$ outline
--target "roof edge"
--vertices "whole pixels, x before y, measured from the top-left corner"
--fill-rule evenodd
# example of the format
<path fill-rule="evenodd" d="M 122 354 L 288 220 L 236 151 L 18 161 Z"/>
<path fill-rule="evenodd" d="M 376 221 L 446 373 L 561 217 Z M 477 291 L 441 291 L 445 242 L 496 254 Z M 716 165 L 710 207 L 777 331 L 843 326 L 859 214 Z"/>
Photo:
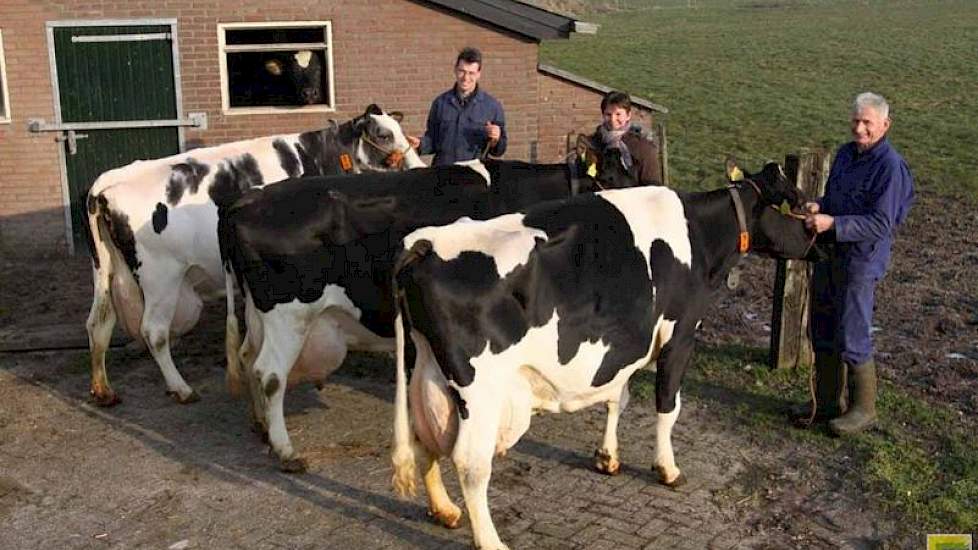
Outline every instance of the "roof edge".
<path fill-rule="evenodd" d="M 602 93 L 606 93 L 614 90 L 614 88 L 596 81 L 583 77 L 551 65 L 543 64 L 538 64 L 537 67 L 538 72 L 565 80 L 570 82 Z M 669 114 L 668 108 L 641 97 L 630 94 L 630 98 L 633 104 L 643 108 L 663 114 Z"/>

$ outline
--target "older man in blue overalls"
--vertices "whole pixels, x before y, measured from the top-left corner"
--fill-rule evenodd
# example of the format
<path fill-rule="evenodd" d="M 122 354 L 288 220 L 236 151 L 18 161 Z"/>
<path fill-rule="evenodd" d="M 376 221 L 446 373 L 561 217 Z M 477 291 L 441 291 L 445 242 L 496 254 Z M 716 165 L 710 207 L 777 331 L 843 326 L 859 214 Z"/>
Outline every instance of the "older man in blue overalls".
<path fill-rule="evenodd" d="M 885 137 L 890 126 L 889 107 L 883 96 L 867 92 L 857 96 L 853 102 L 850 121 L 853 141 L 840 147 L 833 162 L 824 196 L 808 205 L 807 227 L 835 243 L 832 260 L 815 264 L 812 286 L 811 326 L 816 360 L 816 420 L 828 420 L 831 431 L 837 435 L 855 434 L 871 427 L 877 420 L 876 406 L 877 381 L 871 332 L 876 284 L 883 278 L 889 262 L 895 230 L 906 218 L 914 198 L 913 179 L 907 164 Z M 848 400 L 843 399 L 843 387 L 848 385 Z"/>

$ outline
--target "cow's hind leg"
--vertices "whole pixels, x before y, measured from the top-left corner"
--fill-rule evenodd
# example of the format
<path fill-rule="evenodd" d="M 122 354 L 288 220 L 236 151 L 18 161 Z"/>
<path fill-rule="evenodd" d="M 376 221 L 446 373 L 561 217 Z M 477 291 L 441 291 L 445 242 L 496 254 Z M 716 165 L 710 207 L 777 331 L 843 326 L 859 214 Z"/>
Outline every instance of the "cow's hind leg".
<path fill-rule="evenodd" d="M 177 265 L 159 265 L 158 277 L 145 277 L 142 284 L 144 297 L 144 312 L 141 327 L 141 331 L 145 341 L 165 380 L 168 394 L 177 402 L 184 404 L 199 401 L 199 396 L 186 382 L 178 370 L 172 358 L 170 346 L 170 338 L 171 328 L 176 310 L 185 294 L 180 288 L 183 283 L 184 269 Z"/>
<path fill-rule="evenodd" d="M 621 412 L 626 408 L 629 398 L 628 384 L 623 385 L 619 399 L 607 401 L 607 420 L 602 447 L 595 452 L 595 467 L 597 471 L 610 475 L 617 475 L 620 470 L 620 464 L 618 450 L 617 428 Z"/>
<path fill-rule="evenodd" d="M 109 258 L 105 257 L 100 268 L 93 267 L 94 294 L 92 306 L 86 324 L 89 339 L 91 366 L 90 394 L 93 400 L 98 406 L 107 407 L 115 405 L 121 401 L 111 387 L 107 375 L 105 363 L 105 356 L 111 340 L 111 336 L 116 323 L 116 314 L 109 294 L 110 290 L 110 271 Z"/>
<path fill-rule="evenodd" d="M 428 514 L 440 524 L 451 529 L 459 527 L 462 514 L 461 509 L 453 503 L 447 492 L 442 480 L 437 456 L 428 452 L 424 449 L 416 449 L 416 456 L 418 456 L 429 501 Z"/>
<path fill-rule="evenodd" d="M 284 398 L 289 372 L 302 352 L 307 326 L 296 326 L 294 322 L 287 321 L 274 311 L 263 316 L 264 338 L 253 368 L 253 375 L 258 387 L 253 391 L 260 392 L 258 398 L 261 402 L 258 414 L 264 417 L 270 446 L 280 460 L 280 466 L 283 471 L 295 473 L 302 473 L 307 469 L 306 461 L 297 455 L 290 440 L 284 418 Z"/>
<path fill-rule="evenodd" d="M 453 453 L 453 460 L 457 469 L 466 506 L 472 527 L 475 547 L 484 550 L 508 550 L 507 546 L 502 543 L 492 521 L 488 505 L 488 489 L 499 426 L 500 410 L 481 410 L 489 407 L 479 407 L 469 403 L 469 419 L 459 421 L 459 433 Z"/>

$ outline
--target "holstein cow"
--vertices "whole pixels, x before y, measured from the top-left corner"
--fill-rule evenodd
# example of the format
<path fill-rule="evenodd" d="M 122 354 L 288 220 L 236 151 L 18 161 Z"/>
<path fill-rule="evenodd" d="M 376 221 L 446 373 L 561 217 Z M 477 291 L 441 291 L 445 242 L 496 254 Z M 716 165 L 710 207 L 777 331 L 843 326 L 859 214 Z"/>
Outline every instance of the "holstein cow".
<path fill-rule="evenodd" d="M 88 236 L 93 259 L 94 298 L 87 324 L 91 354 L 91 395 L 97 404 L 108 407 L 120 401 L 107 380 L 105 354 L 118 314 L 127 333 L 146 344 L 164 375 L 168 392 L 181 404 L 199 399 L 179 373 L 170 354 L 170 336 L 184 334 L 196 324 L 204 297 L 222 292 L 224 279 L 217 238 L 218 215 L 215 199 L 234 197 L 253 186 L 301 176 L 424 167 L 418 155 L 410 148 L 398 123 L 399 117 L 387 114 L 373 104 L 363 114 L 343 124 L 305 133 L 272 136 L 204 148 L 157 160 L 140 161 L 101 174 L 88 194 Z"/>
<path fill-rule="evenodd" d="M 485 219 L 539 202 L 611 186 L 633 185 L 614 150 L 608 154 L 602 183 L 586 175 L 571 177 L 576 170 L 565 164 L 536 165 L 517 161 L 488 161 L 413 170 L 407 173 L 295 179 L 262 189 L 253 189 L 232 206 L 221 210 L 220 233 L 222 251 L 244 294 L 247 333 L 239 354 L 246 367 L 253 422 L 264 432 L 286 471 L 303 471 L 306 464 L 293 449 L 285 425 L 283 405 L 286 388 L 307 380 L 321 385 L 327 375 L 341 365 L 349 349 L 393 352 L 392 268 L 402 236 L 425 225 L 450 223 L 464 216 Z M 228 321 L 228 385 L 235 394 L 240 384 L 237 325 L 229 290 Z"/>
<path fill-rule="evenodd" d="M 407 236 L 395 269 L 397 366 L 393 460 L 395 488 L 402 494 L 414 493 L 417 459 L 424 474 L 431 514 L 446 526 L 457 526 L 462 511 L 450 500 L 441 481 L 437 457 L 451 456 L 458 473 L 477 548 L 504 549 L 491 520 L 486 497 L 493 455 L 504 453 L 527 431 L 532 413 L 574 411 L 596 403 L 607 403 L 608 417 L 603 446 L 597 453 L 599 467 L 610 473 L 617 469 L 617 419 L 628 398 L 627 383 L 634 371 L 656 363 L 656 407 L 658 414 L 655 465 L 664 484 L 676 487 L 685 480 L 674 462 L 670 433 L 680 410 L 679 388 L 694 344 L 693 334 L 728 272 L 748 249 L 778 257 L 805 258 L 812 241 L 800 220 L 782 214 L 770 205 L 802 205 L 800 194 L 786 180 L 777 163 L 727 189 L 691 195 L 656 186 L 617 190 L 542 204 L 519 213 L 480 222 L 464 220 L 447 226 L 422 228 Z M 407 336 L 417 352 L 409 390 L 404 363 Z"/>

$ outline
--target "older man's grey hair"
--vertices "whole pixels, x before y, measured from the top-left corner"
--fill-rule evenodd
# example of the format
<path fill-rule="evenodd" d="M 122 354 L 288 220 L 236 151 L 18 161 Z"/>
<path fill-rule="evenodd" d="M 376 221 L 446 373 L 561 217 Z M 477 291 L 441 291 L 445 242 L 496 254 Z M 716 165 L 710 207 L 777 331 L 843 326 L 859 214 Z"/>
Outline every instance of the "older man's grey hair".
<path fill-rule="evenodd" d="M 853 101 L 851 114 L 856 114 L 864 108 L 868 107 L 872 108 L 885 120 L 889 117 L 889 105 L 883 96 L 870 92 L 866 92 L 858 94 Z"/>

